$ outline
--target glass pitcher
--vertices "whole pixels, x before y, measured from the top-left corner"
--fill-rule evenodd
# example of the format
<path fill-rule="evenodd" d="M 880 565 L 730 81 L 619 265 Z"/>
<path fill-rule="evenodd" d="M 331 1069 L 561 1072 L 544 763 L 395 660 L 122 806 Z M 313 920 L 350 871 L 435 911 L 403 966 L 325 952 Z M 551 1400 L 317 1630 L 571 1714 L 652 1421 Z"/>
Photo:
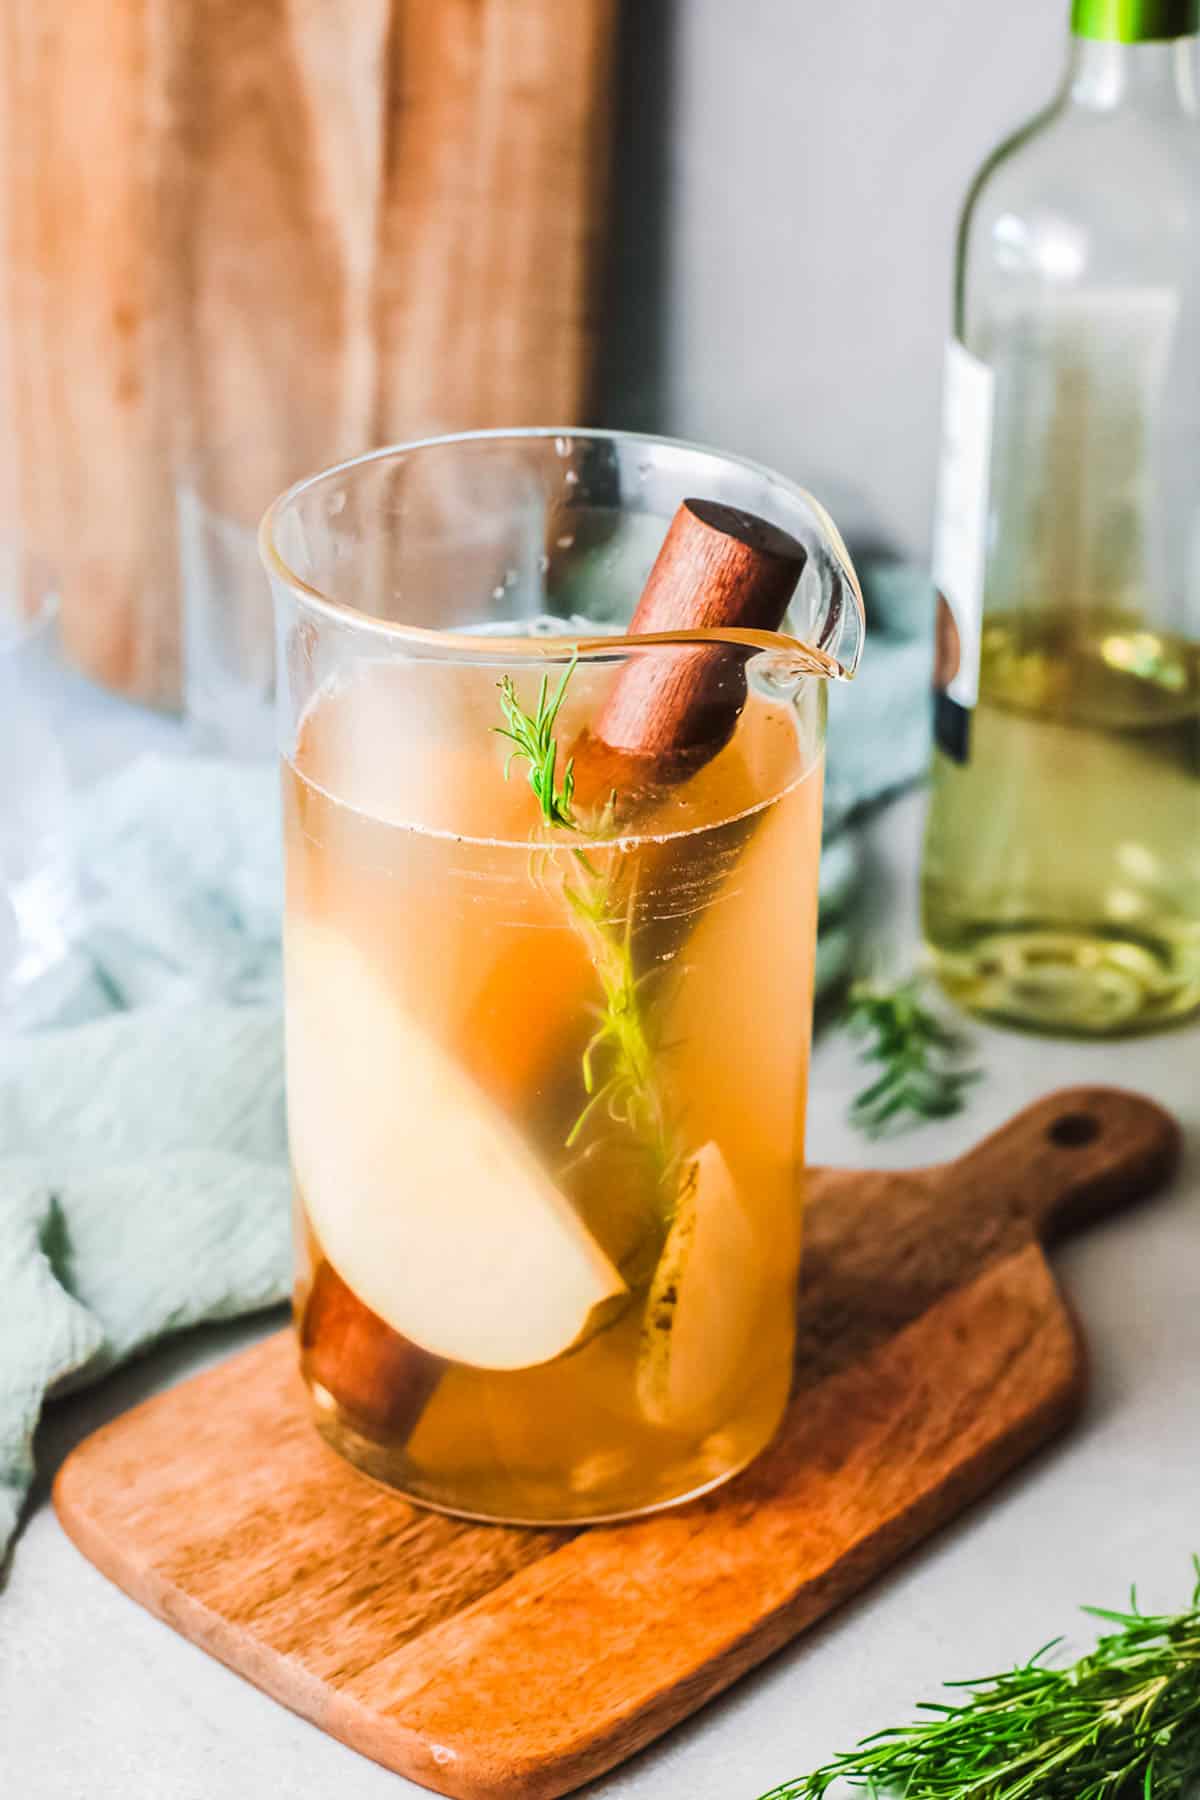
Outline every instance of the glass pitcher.
<path fill-rule="evenodd" d="M 424 1504 L 478 1519 L 565 1524 L 628 1516 L 704 1492 L 745 1466 L 779 1426 L 791 1380 L 816 917 L 826 679 L 852 675 L 864 631 L 859 585 L 831 522 L 806 494 L 758 466 L 678 443 L 616 433 L 535 431 L 450 437 L 374 453 L 297 484 L 267 512 L 260 541 L 275 595 L 286 846 L 285 962 L 289 1122 L 300 1255 L 295 1317 L 319 1430 L 351 1462 Z M 780 526 L 804 547 L 804 567 L 783 631 L 623 635 L 676 508 L 689 496 L 733 504 Z M 657 791 L 588 793 L 576 747 L 631 660 L 715 654 L 740 689 L 731 736 L 691 777 Z"/>

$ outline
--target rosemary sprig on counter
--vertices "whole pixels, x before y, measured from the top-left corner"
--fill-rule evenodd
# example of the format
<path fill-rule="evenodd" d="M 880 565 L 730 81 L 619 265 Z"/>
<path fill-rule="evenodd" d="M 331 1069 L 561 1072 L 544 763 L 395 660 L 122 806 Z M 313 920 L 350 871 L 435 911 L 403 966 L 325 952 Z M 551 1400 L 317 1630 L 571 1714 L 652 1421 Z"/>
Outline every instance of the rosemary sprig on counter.
<path fill-rule="evenodd" d="M 587 1101 L 566 1139 L 569 1148 L 576 1144 L 589 1121 L 601 1108 L 627 1128 L 652 1153 L 661 1172 L 671 1164 L 671 1149 L 633 957 L 632 937 L 633 893 L 618 910 L 609 878 L 582 848 L 572 848 L 573 877 L 564 880 L 563 895 L 588 950 L 603 996 L 597 1027 L 582 1056 L 582 1074 Z M 515 759 L 527 764 L 527 778 L 546 824 L 575 833 L 584 828 L 574 809 L 574 759 L 567 759 L 559 779 L 556 725 L 568 683 L 579 661 L 573 656 L 553 694 L 543 675 L 532 715 L 522 707 L 510 676 L 498 683 L 505 725 L 493 728 L 513 745 L 505 765 L 506 779 Z"/>
<path fill-rule="evenodd" d="M 893 988 L 859 981 L 850 989 L 848 1019 L 850 1031 L 865 1040 L 862 1059 L 882 1065 L 882 1074 L 856 1096 L 851 1108 L 851 1122 L 874 1137 L 907 1115 L 923 1121 L 951 1117 L 963 1108 L 967 1088 L 980 1077 L 980 1070 L 963 1065 L 967 1047 L 965 1039 L 920 1001 L 920 979 L 913 977 Z"/>
<path fill-rule="evenodd" d="M 1127 1612 L 1088 1607 L 1083 1611 L 1115 1627 L 1082 1659 L 1067 1668 L 1047 1668 L 1044 1659 L 1061 1644 L 1057 1639 L 1019 1668 L 993 1677 L 949 1684 L 968 1696 L 956 1704 L 924 1703 L 930 1720 L 879 1732 L 812 1774 L 774 1789 L 762 1800 L 820 1800 L 840 1782 L 865 1790 L 872 1796 L 897 1795 L 906 1800 L 1186 1800 L 1187 1783 L 1200 1779 L 1200 1559 L 1194 1559 L 1197 1580 L 1190 1608 L 1177 1616 L 1143 1616 L 1133 1595 Z"/>

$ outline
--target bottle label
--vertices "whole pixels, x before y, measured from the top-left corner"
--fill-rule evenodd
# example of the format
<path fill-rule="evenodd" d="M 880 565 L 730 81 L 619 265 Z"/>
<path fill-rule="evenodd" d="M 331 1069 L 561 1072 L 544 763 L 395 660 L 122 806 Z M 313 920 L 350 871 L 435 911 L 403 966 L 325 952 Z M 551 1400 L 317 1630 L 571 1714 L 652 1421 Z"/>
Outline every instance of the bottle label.
<path fill-rule="evenodd" d="M 966 761 L 969 739 L 969 714 L 978 697 L 994 387 L 993 371 L 954 339 L 946 347 L 943 396 L 942 435 L 933 555 L 933 578 L 939 597 L 935 672 L 935 735 L 940 746 L 957 760 Z"/>

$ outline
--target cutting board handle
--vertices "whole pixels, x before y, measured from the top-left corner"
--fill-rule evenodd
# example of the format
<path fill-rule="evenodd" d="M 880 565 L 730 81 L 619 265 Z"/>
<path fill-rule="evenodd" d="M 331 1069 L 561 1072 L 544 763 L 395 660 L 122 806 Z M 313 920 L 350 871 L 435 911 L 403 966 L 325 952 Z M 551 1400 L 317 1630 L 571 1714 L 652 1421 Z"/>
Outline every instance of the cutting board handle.
<path fill-rule="evenodd" d="M 993 1215 L 1024 1218 L 1035 1237 L 1047 1243 L 1149 1194 L 1168 1181 L 1178 1162 L 1183 1142 L 1176 1120 L 1152 1101 L 1124 1090 L 1096 1086 L 1061 1089 L 1036 1102 L 947 1169 L 948 1178 Z"/>

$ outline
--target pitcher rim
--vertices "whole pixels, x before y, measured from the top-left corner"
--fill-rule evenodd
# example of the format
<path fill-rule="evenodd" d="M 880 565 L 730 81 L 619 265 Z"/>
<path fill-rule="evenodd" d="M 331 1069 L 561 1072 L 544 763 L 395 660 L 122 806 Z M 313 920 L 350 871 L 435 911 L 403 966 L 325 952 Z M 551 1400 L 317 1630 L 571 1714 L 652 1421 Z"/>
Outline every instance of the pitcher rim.
<path fill-rule="evenodd" d="M 346 624 L 429 655 L 439 653 L 452 660 L 489 661 L 496 657 L 535 664 L 566 662 L 573 655 L 587 658 L 667 645 L 724 643 L 751 651 L 782 654 L 804 665 L 805 672 L 828 679 L 853 679 L 866 626 L 861 584 L 841 534 L 825 508 L 808 490 L 755 459 L 692 440 L 617 428 L 580 426 L 492 427 L 437 434 L 387 444 L 331 464 L 290 484 L 267 507 L 257 529 L 258 552 L 267 573 L 334 624 Z M 507 637 L 418 626 L 369 614 L 311 585 L 288 564 L 276 544 L 276 525 L 286 510 L 310 489 L 365 466 L 421 451 L 469 443 L 542 441 L 560 438 L 647 446 L 707 457 L 761 479 L 811 510 L 850 589 L 858 625 L 846 663 L 821 643 L 813 644 L 787 633 L 731 628 L 654 633 L 564 634 Z"/>

